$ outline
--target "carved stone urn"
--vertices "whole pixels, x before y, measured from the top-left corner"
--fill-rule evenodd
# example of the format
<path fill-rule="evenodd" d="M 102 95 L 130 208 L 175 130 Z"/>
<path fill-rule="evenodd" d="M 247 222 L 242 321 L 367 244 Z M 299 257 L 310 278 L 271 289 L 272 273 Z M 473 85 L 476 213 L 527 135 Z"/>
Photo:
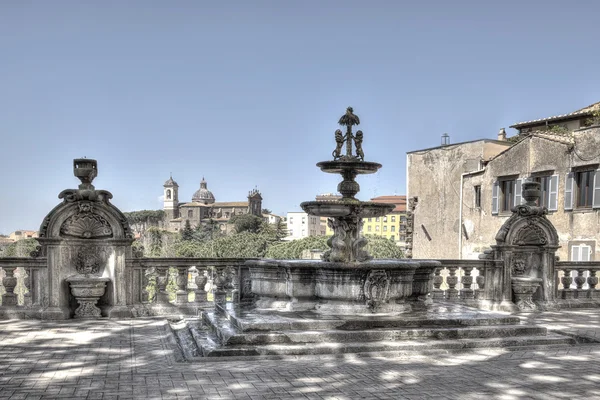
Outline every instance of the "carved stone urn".
<path fill-rule="evenodd" d="M 106 277 L 101 277 L 85 275 L 74 275 L 66 279 L 70 286 L 72 294 L 78 302 L 79 306 L 75 311 L 75 318 L 101 318 L 101 311 L 96 305 L 98 301 L 104 294 L 107 282 L 111 280 Z"/>
<path fill-rule="evenodd" d="M 520 311 L 534 311 L 538 309 L 532 298 L 535 293 L 541 285 L 542 279 L 538 278 L 524 277 L 512 277 L 511 280 L 514 297 L 514 302 Z"/>

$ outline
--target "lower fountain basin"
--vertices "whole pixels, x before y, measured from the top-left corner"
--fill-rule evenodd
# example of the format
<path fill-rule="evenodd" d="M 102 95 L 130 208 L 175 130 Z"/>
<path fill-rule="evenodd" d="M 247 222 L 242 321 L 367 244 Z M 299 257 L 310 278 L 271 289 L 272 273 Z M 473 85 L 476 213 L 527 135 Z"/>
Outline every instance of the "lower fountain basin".
<path fill-rule="evenodd" d="M 256 307 L 260 309 L 313 310 L 328 314 L 397 313 L 411 311 L 414 306 L 427 300 L 427 295 L 431 291 L 434 269 L 442 265 L 439 261 L 397 260 L 375 260 L 358 263 L 342 263 L 307 260 L 251 260 L 247 261 L 252 281 L 252 292 L 258 296 Z"/>
<path fill-rule="evenodd" d="M 111 279 L 106 277 L 101 277 L 81 275 L 76 275 L 66 278 L 66 280 L 69 284 L 72 294 L 80 305 L 75 311 L 75 318 L 101 318 L 101 311 L 96 305 L 99 299 L 104 295 L 107 283 Z"/>

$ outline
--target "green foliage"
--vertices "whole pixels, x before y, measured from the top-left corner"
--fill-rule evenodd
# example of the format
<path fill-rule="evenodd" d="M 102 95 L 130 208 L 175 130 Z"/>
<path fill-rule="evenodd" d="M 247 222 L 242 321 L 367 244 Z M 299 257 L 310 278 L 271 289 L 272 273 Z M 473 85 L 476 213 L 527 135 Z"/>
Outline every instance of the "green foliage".
<path fill-rule="evenodd" d="M 284 259 L 300 259 L 304 250 L 311 250 L 324 251 L 328 249 L 327 242 L 330 236 L 314 236 L 296 240 L 274 244 L 266 252 L 265 258 Z M 404 255 L 401 249 L 397 246 L 393 240 L 377 236 L 370 236 L 368 239 L 367 250 L 374 258 L 383 259 L 403 258 Z"/>
<path fill-rule="evenodd" d="M 220 224 L 216 221 L 212 219 L 208 219 L 208 220 L 198 225 L 193 235 L 194 239 L 200 241 L 205 241 L 215 239 L 224 235 L 220 228 Z"/>
<path fill-rule="evenodd" d="M 145 224 L 156 225 L 165 218 L 165 214 L 164 210 L 140 210 L 142 211 L 123 212 L 128 221 L 131 225 L 140 224 L 147 223 Z"/>
<path fill-rule="evenodd" d="M 8 245 L 2 254 L 2 257 L 30 257 L 30 253 L 36 250 L 36 249 L 39 244 L 36 239 L 22 239 Z"/>
<path fill-rule="evenodd" d="M 257 258 L 264 257 L 268 247 L 272 243 L 273 238 L 263 233 L 242 232 L 242 233 L 227 236 L 223 236 L 216 239 L 202 242 L 198 241 L 181 241 L 175 244 L 175 254 L 179 257 L 202 257 L 215 258 L 219 257 L 228 258 Z"/>
<path fill-rule="evenodd" d="M 263 226 L 263 219 L 257 216 L 250 214 L 244 214 L 240 215 L 236 215 L 231 218 L 229 222 L 233 224 L 235 228 L 236 233 L 248 232 L 255 233 L 259 232 Z"/>
<path fill-rule="evenodd" d="M 271 214 L 272 212 L 271 210 L 267 208 L 263 208 L 261 211 L 262 214 Z"/>
<path fill-rule="evenodd" d="M 181 239 L 184 241 L 189 241 L 193 239 L 194 235 L 194 231 L 191 226 L 190 220 L 186 220 L 184 228 L 181 231 Z"/>

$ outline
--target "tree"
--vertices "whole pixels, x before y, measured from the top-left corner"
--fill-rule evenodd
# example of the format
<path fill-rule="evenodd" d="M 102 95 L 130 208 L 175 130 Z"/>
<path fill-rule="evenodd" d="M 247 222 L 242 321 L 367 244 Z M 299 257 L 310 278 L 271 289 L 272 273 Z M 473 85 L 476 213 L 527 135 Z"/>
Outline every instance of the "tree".
<path fill-rule="evenodd" d="M 233 217 L 228 221 L 234 225 L 236 233 L 249 232 L 254 233 L 258 233 L 261 229 L 263 225 L 263 219 L 257 216 L 250 214 L 234 215 Z"/>
<path fill-rule="evenodd" d="M 267 208 L 263 208 L 261 212 L 263 214 L 271 214 L 272 212 L 271 210 Z"/>
<path fill-rule="evenodd" d="M 164 220 L 165 214 L 164 210 L 140 210 L 142 211 L 123 212 L 128 221 L 131 227 L 134 232 L 143 235 L 149 227 L 156 227 L 160 226 L 160 223 Z"/>
<path fill-rule="evenodd" d="M 186 220 L 185 226 L 184 227 L 181 231 L 181 239 L 185 241 L 189 241 L 193 239 L 194 237 L 194 231 L 192 228 L 189 220 Z"/>
<path fill-rule="evenodd" d="M 200 223 L 197 227 L 193 235 L 194 239 L 200 241 L 205 241 L 215 239 L 224 235 L 220 228 L 220 224 L 212 218 Z"/>
<path fill-rule="evenodd" d="M 36 239 L 22 239 L 8 245 L 2 254 L 3 257 L 31 257 L 30 253 L 36 250 L 39 243 Z"/>

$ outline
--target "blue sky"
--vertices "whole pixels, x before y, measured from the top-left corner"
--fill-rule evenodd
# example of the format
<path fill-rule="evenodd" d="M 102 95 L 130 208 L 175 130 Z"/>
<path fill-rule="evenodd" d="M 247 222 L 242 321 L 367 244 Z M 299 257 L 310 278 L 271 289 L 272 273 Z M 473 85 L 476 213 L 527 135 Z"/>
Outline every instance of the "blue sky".
<path fill-rule="evenodd" d="M 441 135 L 447 132 L 453 142 L 496 137 L 499 128 L 523 121 L 572 111 L 600 100 L 600 54 L 598 50 L 600 1 L 352 1 L 125 1 L 20 1 L 0 2 L 0 186 L 0 234 L 19 229 L 37 229 L 45 214 L 58 203 L 58 192 L 79 184 L 72 174 L 72 159 L 84 156 L 97 159 L 100 167 L 95 187 L 113 192 L 113 202 L 124 211 L 161 208 L 162 185 L 171 172 L 180 186 L 180 200 L 189 202 L 203 175 L 218 201 L 242 201 L 255 185 L 263 193 L 264 205 L 277 213 L 299 210 L 299 203 L 321 193 L 335 191 L 340 177 L 321 173 L 314 164 L 331 158 L 338 119 L 350 105 L 361 118 L 366 159 L 384 164 L 379 173 L 359 178 L 361 200 L 378 195 L 405 193 L 405 152 L 439 145 Z"/>

